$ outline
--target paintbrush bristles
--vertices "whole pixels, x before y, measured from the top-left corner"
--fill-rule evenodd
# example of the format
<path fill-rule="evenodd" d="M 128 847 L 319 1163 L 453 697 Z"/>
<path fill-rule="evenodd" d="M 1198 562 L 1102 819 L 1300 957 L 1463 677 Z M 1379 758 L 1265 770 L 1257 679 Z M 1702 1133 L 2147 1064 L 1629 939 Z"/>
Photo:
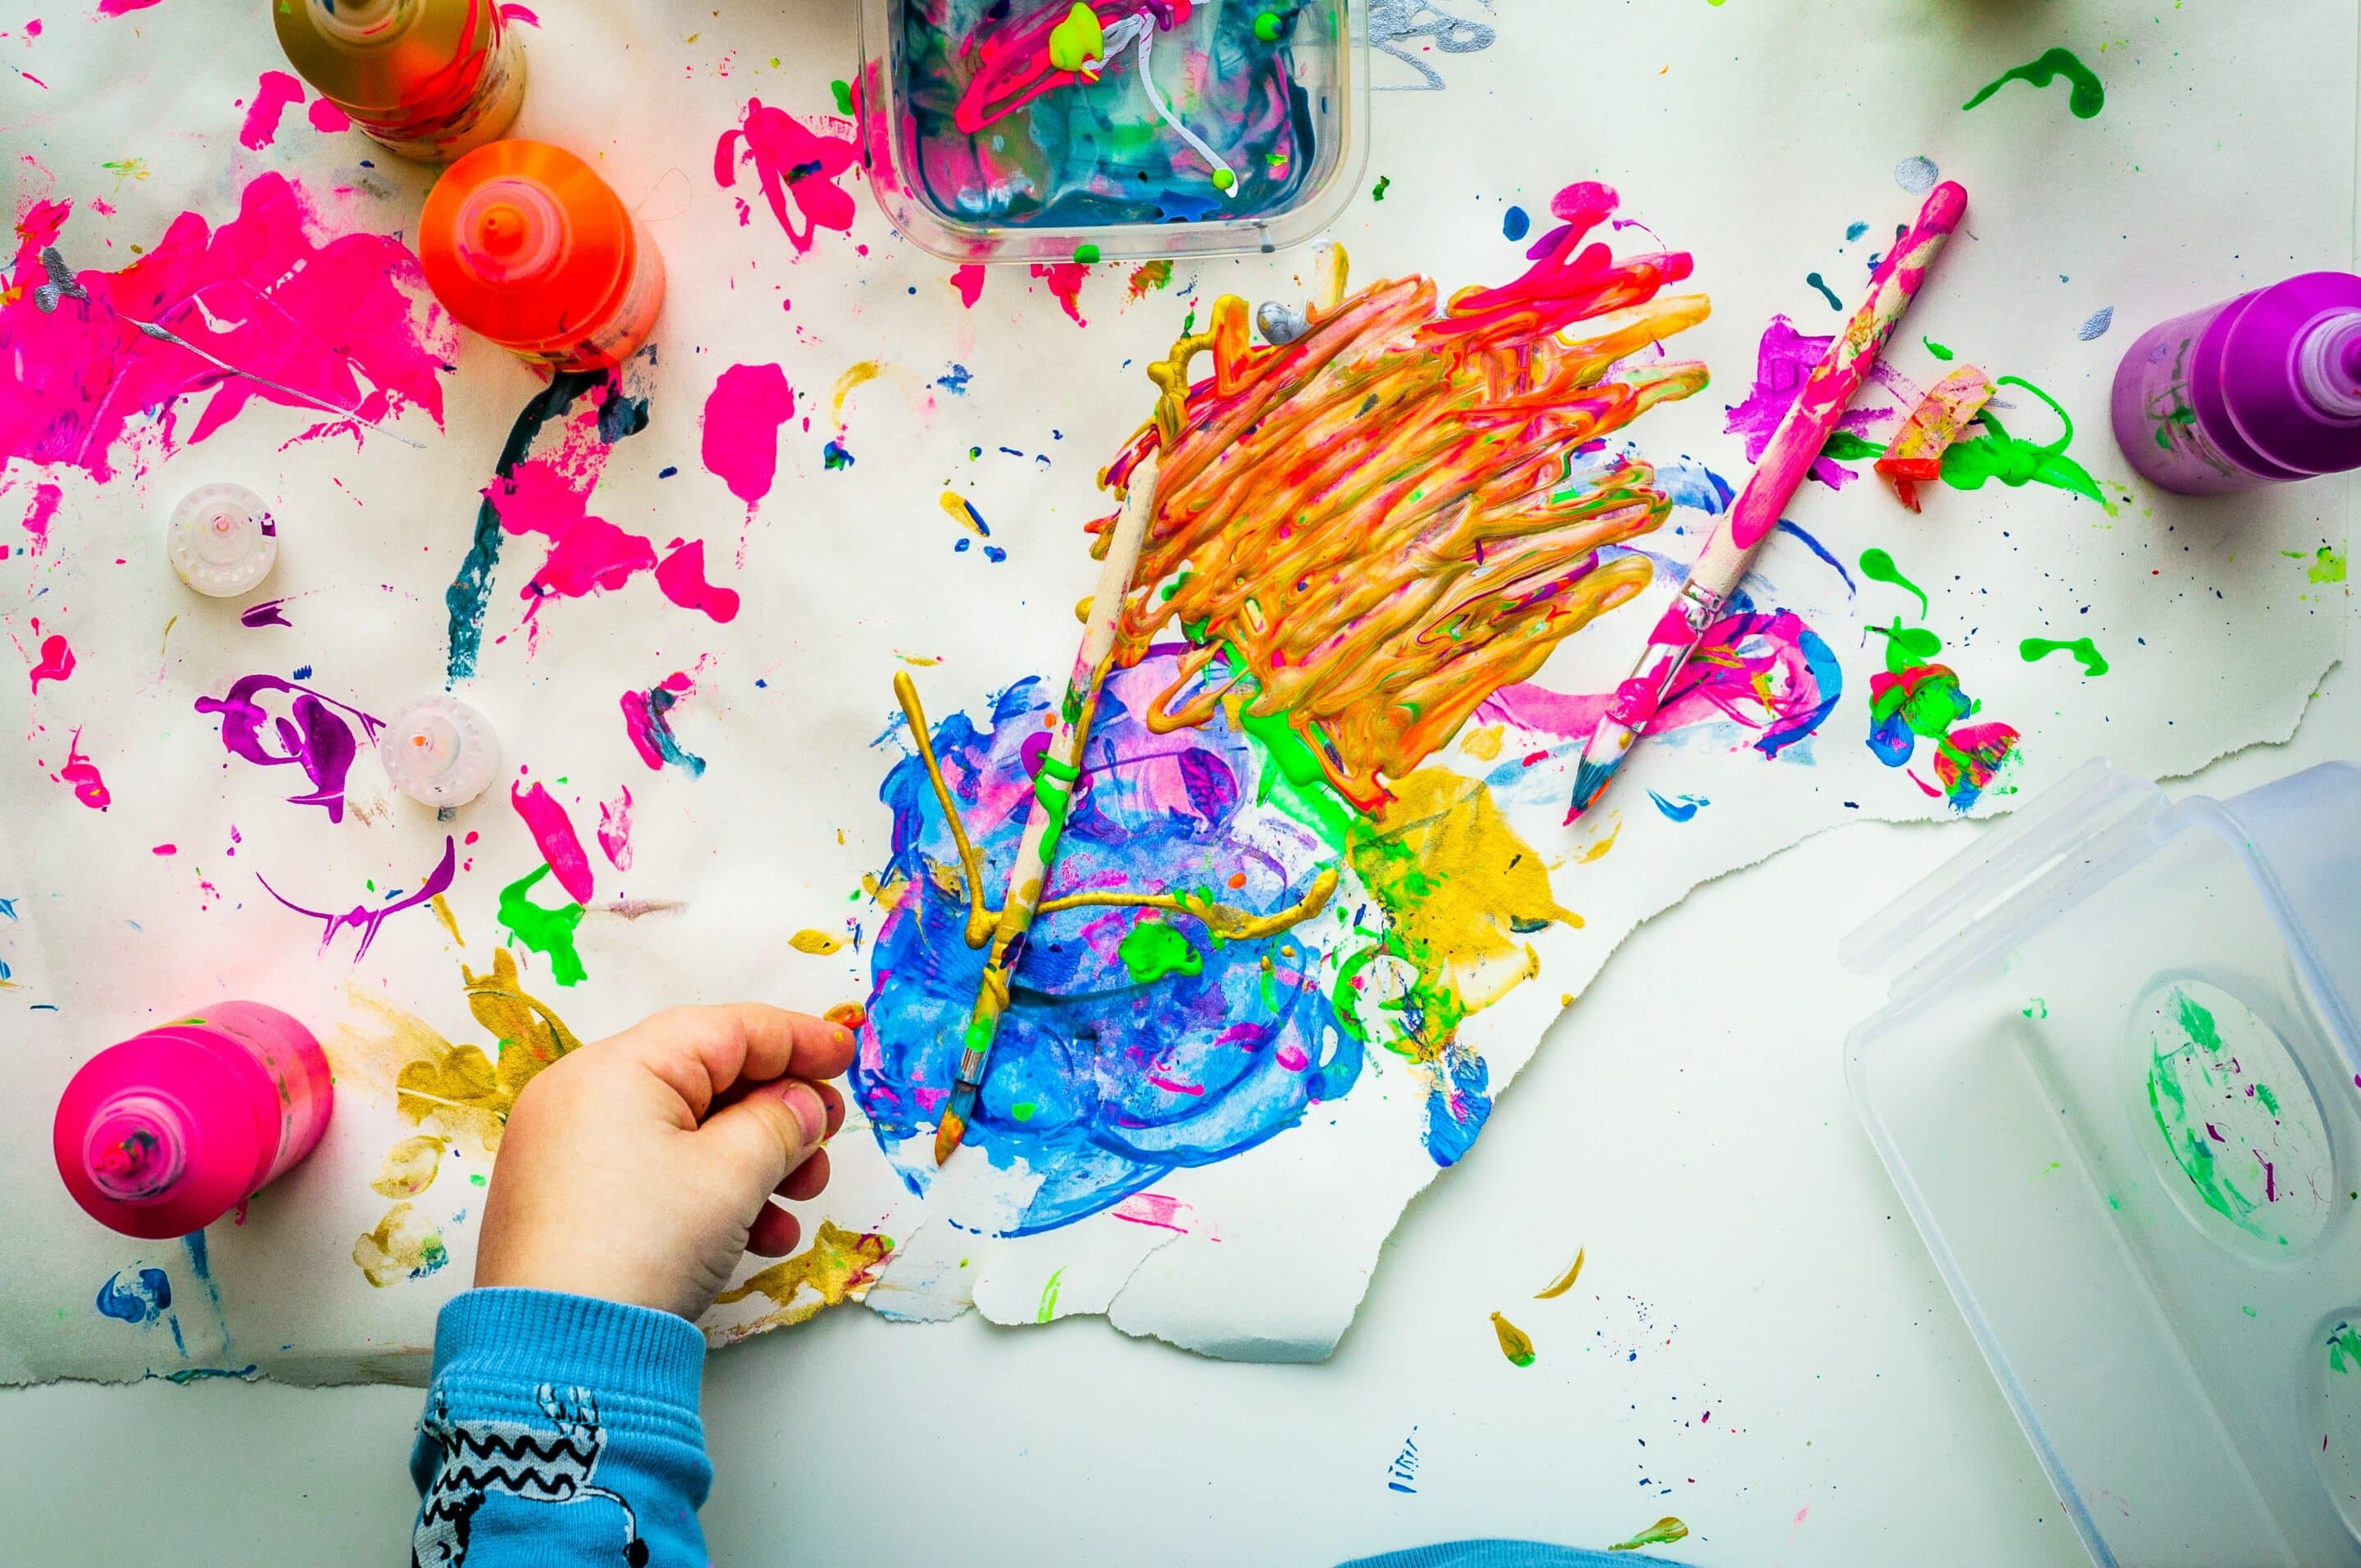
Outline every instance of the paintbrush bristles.
<path fill-rule="evenodd" d="M 938 1167 L 943 1166 L 963 1140 L 966 1125 L 965 1120 L 956 1113 L 946 1110 L 939 1123 L 934 1147 L 934 1158 Z"/>

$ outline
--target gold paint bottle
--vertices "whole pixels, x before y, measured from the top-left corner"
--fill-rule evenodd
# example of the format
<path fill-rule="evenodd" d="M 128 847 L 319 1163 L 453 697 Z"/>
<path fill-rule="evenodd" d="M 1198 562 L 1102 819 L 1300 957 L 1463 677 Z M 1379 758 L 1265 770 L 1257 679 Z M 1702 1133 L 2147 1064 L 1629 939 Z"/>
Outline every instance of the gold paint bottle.
<path fill-rule="evenodd" d="M 346 113 L 358 127 L 396 154 L 423 161 L 446 162 L 505 133 L 522 104 L 526 75 L 522 48 L 495 0 L 271 0 L 277 35 L 292 66 L 319 94 Z"/>

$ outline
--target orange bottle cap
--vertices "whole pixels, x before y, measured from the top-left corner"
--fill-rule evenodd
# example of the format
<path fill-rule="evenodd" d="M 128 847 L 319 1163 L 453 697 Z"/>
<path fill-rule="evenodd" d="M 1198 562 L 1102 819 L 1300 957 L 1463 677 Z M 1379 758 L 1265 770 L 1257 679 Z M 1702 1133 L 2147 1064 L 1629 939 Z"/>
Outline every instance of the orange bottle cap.
<path fill-rule="evenodd" d="M 627 288 L 637 258 L 637 239 L 629 213 L 610 187 L 582 159 L 558 148 L 512 138 L 488 144 L 453 163 L 429 193 L 422 218 L 419 250 L 425 279 L 437 298 L 459 323 L 511 349 L 557 355 L 605 325 Z"/>

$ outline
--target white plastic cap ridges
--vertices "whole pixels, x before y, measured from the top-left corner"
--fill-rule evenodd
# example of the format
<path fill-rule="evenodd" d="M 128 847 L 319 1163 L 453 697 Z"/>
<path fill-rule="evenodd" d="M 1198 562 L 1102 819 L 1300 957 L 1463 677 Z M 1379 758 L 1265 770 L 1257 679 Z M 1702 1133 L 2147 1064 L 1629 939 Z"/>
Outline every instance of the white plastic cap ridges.
<path fill-rule="evenodd" d="M 394 787 L 415 801 L 439 808 L 467 805 L 482 795 L 491 784 L 500 767 L 500 743 L 487 718 L 477 709 L 453 696 L 437 693 L 411 701 L 396 710 L 377 740 L 378 755 Z"/>
<path fill-rule="evenodd" d="M 211 598 L 232 598 L 249 593 L 269 577 L 276 563 L 277 528 L 268 505 L 260 496 L 240 484 L 223 482 L 205 485 L 187 493 L 176 506 L 168 525 L 167 554 L 176 572 L 187 586 Z"/>

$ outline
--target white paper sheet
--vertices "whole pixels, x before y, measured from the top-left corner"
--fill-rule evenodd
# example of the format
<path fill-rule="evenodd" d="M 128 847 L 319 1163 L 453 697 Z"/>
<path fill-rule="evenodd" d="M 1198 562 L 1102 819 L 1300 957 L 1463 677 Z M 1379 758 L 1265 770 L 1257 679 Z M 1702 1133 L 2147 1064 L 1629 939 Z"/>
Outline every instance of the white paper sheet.
<path fill-rule="evenodd" d="M 1748 587 L 1758 605 L 1799 616 L 1841 664 L 1843 696 L 1816 734 L 1766 761 L 1752 729 L 1706 724 L 1645 744 L 1598 820 L 1561 828 L 1572 747 L 1510 729 L 1493 760 L 1448 746 L 1434 761 L 1472 774 L 1547 752 L 1496 793 L 1581 926 L 1527 932 L 1540 971 L 1461 1025 L 1496 1097 L 1631 927 L 1695 887 L 1831 825 L 1949 812 L 1864 744 L 1887 624 L 1931 630 L 1982 712 L 2023 734 L 2000 788 L 2035 788 L 2095 752 L 2160 775 L 2290 732 L 2340 642 L 2346 488 L 2334 481 L 2200 506 L 2136 485 L 2105 432 L 2105 391 L 2120 352 L 2148 322 L 2350 254 L 2355 19 L 2325 0 L 2278 6 L 2267 27 L 2222 8 L 1939 15 L 1920 7 L 1463 5 L 1499 38 L 1455 53 L 1410 36 L 1444 89 L 1378 94 L 1366 196 L 1338 225 L 1358 283 L 1422 273 L 1449 290 L 1515 277 L 1565 185 L 1602 180 L 1623 196 L 1618 251 L 1687 250 L 1716 313 L 1669 346 L 1711 366 L 1714 385 L 1620 433 L 1695 500 L 1746 469 L 1725 410 L 1746 400 L 1771 318 L 1825 334 L 1840 321 L 1805 275 L 1850 302 L 1883 235 L 1916 210 L 1896 166 L 1923 158 L 1971 190 L 1971 218 L 1890 359 L 1918 388 L 1941 373 L 1922 338 L 2054 394 L 2076 422 L 2070 447 L 2116 510 L 2047 487 L 1935 489 L 1913 518 L 1868 474 L 1789 510 L 1851 578 L 1782 535 Z M 334 823 L 296 765 L 255 765 L 194 705 L 260 673 L 375 715 L 445 684 L 451 587 L 502 444 L 539 383 L 498 349 L 459 339 L 436 424 L 414 408 L 395 422 L 424 453 L 374 433 L 287 444 L 324 416 L 258 401 L 194 442 L 197 400 L 132 428 L 104 482 L 69 464 L 7 466 L 5 530 L 58 487 L 44 549 L 14 532 L 0 574 L 0 621 L 28 675 L 54 633 L 77 655 L 0 742 L 3 1038 L 16 1065 L 0 1239 L 0 1375 L 15 1380 L 259 1372 L 305 1381 L 422 1377 L 437 1307 L 467 1279 L 491 1118 L 458 1113 L 425 1123 L 453 1141 L 422 1193 L 372 1190 L 405 1135 L 390 1080 L 426 1030 L 489 1050 L 461 980 L 493 972 L 500 895 L 543 858 L 501 787 L 445 825 L 396 796 L 364 754 Z M 612 591 L 524 601 L 547 541 L 504 540 L 468 698 L 498 725 L 515 782 L 543 784 L 571 817 L 597 885 L 576 936 L 586 979 L 561 986 L 548 953 L 517 949 L 521 987 L 591 1040 L 668 1003 L 752 996 L 813 1009 L 867 997 L 883 911 L 862 888 L 894 852 L 880 786 L 905 754 L 890 681 L 909 671 L 937 723 L 1069 663 L 1093 570 L 1082 525 L 1110 509 L 1093 480 L 1152 409 L 1145 368 L 1219 293 L 1303 299 L 1308 255 L 1187 264 L 1133 299 L 1122 268 L 1094 269 L 1068 315 L 1042 280 L 995 270 L 968 309 L 942 265 L 894 237 L 862 191 L 851 234 L 819 225 L 801 255 L 748 182 L 716 184 L 715 145 L 757 98 L 836 137 L 829 83 L 856 63 L 851 7 L 808 0 L 742 15 L 672 5 L 553 7 L 526 33 L 533 82 L 519 132 L 580 148 L 642 214 L 671 269 L 644 429 L 614 444 L 583 511 L 651 542 L 704 541 L 707 576 L 742 597 L 728 624 L 668 600 L 646 571 Z M 1216 1355 L 1316 1359 L 1342 1334 L 1405 1204 L 1440 1173 L 1426 1139 L 1433 1073 L 1374 1045 L 1350 1090 L 1255 1146 L 1039 1234 L 995 1238 L 1037 1196 L 1028 1176 L 971 1149 L 921 1198 L 858 1127 L 839 1140 L 832 1188 L 802 1215 L 823 1244 L 792 1281 L 715 1310 L 719 1341 L 849 1291 L 889 1315 L 1024 1322 L 1082 1312 Z M 184 210 L 223 224 L 261 175 L 286 173 L 328 227 L 406 236 L 430 176 L 287 108 L 264 146 L 240 144 L 273 40 L 185 0 L 121 15 L 65 14 L 0 38 L 18 203 L 72 201 L 59 247 L 76 269 L 121 269 Z M 49 1165 L 48 1113 L 75 1065 L 145 1024 L 229 994 L 273 1002 L 315 1023 L 339 1062 L 339 1105 L 321 1152 L 194 1248 L 112 1236 L 71 1208 Z M 281 518 L 280 626 L 189 595 L 160 561 L 162 515 L 187 488 L 220 477 L 262 490 Z M 702 461 L 702 411 L 725 370 L 776 363 L 796 395 L 770 489 L 752 509 Z M 1689 506 L 1638 545 L 1664 560 L 1653 589 L 1561 648 L 1536 684 L 1555 693 L 1599 693 L 1625 672 L 1708 516 Z M 1958 107 L 1983 82 L 2063 43 L 2105 79 L 2104 111 L 2074 118 L 2064 88 L 2013 84 L 1972 113 Z M 455 837 L 454 935 L 425 907 L 329 930 L 273 898 L 332 915 L 416 889 Z M 624 709 L 678 674 L 668 727 L 705 768 L 646 763 Z M 1667 1006 L 1742 1012 L 1703 954 L 1662 981 Z M 145 1266 L 166 1272 L 170 1309 L 109 1315 L 93 1299 Z M 2092 680 L 2066 654 L 2027 663 L 2019 640 L 2089 636 L 2112 665 Z M 1766 907 L 1763 941 L 1823 940 L 1834 916 Z M 1861 576 L 1870 546 L 1884 547 L 1931 603 Z M 2011 387 L 2007 428 L 2048 442 L 2053 416 Z M 92 810 L 63 770 L 78 755 L 101 771 L 111 803 Z M 788 938 L 852 922 L 862 944 L 808 955 Z M 998 562 L 942 506 L 948 489 L 987 519 Z M 597 844 L 630 790 L 629 866 Z M 1511 203 L 1533 220 L 1524 244 L 1503 237 Z M 1829 890 L 1850 919 L 1872 890 Z"/>

